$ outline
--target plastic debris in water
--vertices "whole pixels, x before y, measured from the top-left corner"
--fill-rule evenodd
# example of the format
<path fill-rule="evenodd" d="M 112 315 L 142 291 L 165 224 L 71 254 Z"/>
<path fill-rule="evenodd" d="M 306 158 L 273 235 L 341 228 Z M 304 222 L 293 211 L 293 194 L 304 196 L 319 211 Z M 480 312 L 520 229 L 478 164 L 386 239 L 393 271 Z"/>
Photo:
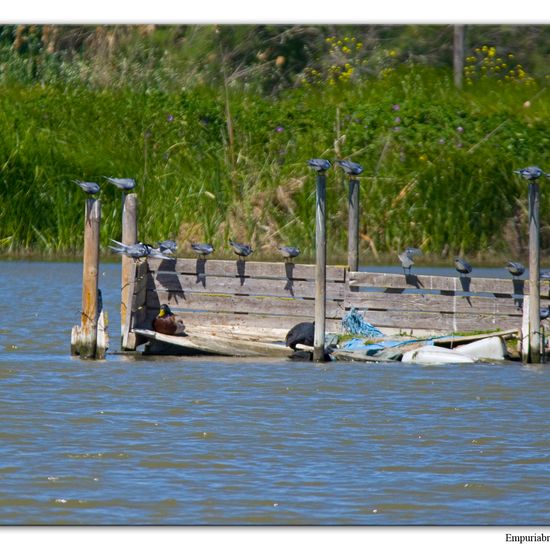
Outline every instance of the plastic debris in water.
<path fill-rule="evenodd" d="M 379 337 L 383 336 L 383 333 L 373 325 L 367 322 L 363 317 L 353 306 L 350 311 L 342 318 L 342 328 L 346 333 L 355 334 L 367 337 Z"/>

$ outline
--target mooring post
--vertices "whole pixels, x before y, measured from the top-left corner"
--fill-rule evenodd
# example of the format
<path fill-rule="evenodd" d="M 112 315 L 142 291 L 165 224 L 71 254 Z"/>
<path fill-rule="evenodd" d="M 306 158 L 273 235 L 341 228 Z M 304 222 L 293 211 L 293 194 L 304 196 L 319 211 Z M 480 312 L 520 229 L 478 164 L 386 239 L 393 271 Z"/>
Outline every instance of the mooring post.
<path fill-rule="evenodd" d="M 122 243 L 128 245 L 137 243 L 137 194 L 133 193 L 127 194 L 123 193 L 122 204 Z M 134 260 L 122 254 L 121 259 L 121 309 L 120 313 L 121 317 L 121 344 L 126 331 L 127 313 L 128 309 L 131 305 L 132 296 L 130 294 L 131 280 L 134 275 Z"/>
<path fill-rule="evenodd" d="M 359 185 L 359 181 L 355 176 L 350 176 L 349 181 L 348 214 L 348 265 L 350 271 L 358 271 L 359 265 L 359 217 L 360 213 L 359 198 L 360 189 Z"/>
<path fill-rule="evenodd" d="M 309 165 L 313 167 L 317 172 L 316 185 L 316 278 L 314 343 L 313 360 L 317 362 L 324 361 L 325 355 L 325 332 L 326 300 L 326 180 L 325 171 L 332 165 L 328 161 L 321 159 L 309 160 Z"/>
<path fill-rule="evenodd" d="M 538 183 L 534 182 L 529 182 L 529 295 L 529 350 L 528 355 L 530 363 L 539 363 L 541 359 L 540 348 L 540 287 L 539 283 L 540 271 L 540 192 Z"/>
<path fill-rule="evenodd" d="M 99 199 L 90 198 L 86 200 L 85 219 L 83 265 L 82 305 L 81 324 L 79 334 L 79 354 L 81 358 L 95 358 L 96 354 L 97 340 L 98 300 L 99 247 L 101 204 Z"/>

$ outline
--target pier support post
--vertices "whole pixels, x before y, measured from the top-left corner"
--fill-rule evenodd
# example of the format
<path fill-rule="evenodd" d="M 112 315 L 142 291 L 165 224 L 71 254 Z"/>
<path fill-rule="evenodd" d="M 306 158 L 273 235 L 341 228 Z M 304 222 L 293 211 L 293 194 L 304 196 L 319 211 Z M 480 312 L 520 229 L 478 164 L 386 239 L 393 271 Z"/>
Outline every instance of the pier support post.
<path fill-rule="evenodd" d="M 540 288 L 539 284 L 540 270 L 540 192 L 538 183 L 530 182 L 528 191 L 529 195 L 529 337 L 528 341 L 529 347 L 528 355 L 530 363 L 539 363 L 541 359 L 540 346 Z"/>
<path fill-rule="evenodd" d="M 81 358 L 87 359 L 96 358 L 98 314 L 99 301 L 98 296 L 99 250 L 101 207 L 100 199 L 88 198 L 85 204 L 85 219 L 83 265 L 81 326 L 73 328 L 73 334 L 71 338 L 71 353 L 80 355 Z"/>
<path fill-rule="evenodd" d="M 130 342 L 124 342 L 124 336 L 127 331 L 127 314 L 128 310 L 131 306 L 131 301 L 132 297 L 130 293 L 132 279 L 134 276 L 134 259 L 121 255 L 121 309 L 120 313 L 121 323 L 121 344 L 123 349 L 134 349 Z M 134 192 L 130 194 L 123 194 L 122 203 L 122 234 L 121 243 L 128 245 L 137 243 L 137 196 Z"/>
<path fill-rule="evenodd" d="M 326 299 L 326 177 L 324 171 L 317 173 L 316 186 L 316 280 L 315 303 L 315 320 L 313 360 L 317 362 L 324 361 L 325 335 Z"/>
<path fill-rule="evenodd" d="M 348 211 L 348 265 L 350 271 L 358 271 L 359 263 L 359 252 L 358 248 L 359 230 L 359 182 L 356 178 L 350 177 L 349 182 Z"/>

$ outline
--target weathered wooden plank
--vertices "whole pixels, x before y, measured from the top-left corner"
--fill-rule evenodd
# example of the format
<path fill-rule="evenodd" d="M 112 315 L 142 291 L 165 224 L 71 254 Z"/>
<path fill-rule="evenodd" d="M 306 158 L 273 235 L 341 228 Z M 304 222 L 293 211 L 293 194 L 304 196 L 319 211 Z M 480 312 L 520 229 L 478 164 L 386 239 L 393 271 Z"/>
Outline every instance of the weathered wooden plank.
<path fill-rule="evenodd" d="M 122 192 L 122 233 L 121 240 L 123 244 L 130 245 L 137 242 L 137 195 L 134 193 L 127 194 Z M 128 318 L 127 311 L 131 304 L 132 297 L 129 291 L 129 285 L 131 278 L 135 276 L 135 262 L 132 258 L 122 255 L 121 258 L 121 302 L 120 306 L 121 332 L 121 341 L 124 342 L 125 335 L 127 332 L 126 322 Z"/>
<path fill-rule="evenodd" d="M 353 287 L 360 286 L 382 288 L 402 289 L 435 290 L 458 292 L 479 292 L 514 295 L 529 294 L 529 281 L 523 280 L 502 279 L 490 278 L 449 277 L 425 275 L 419 275 L 389 274 L 369 272 L 349 272 L 349 285 Z M 541 294 L 549 296 L 549 283 L 541 280 Z"/>
<path fill-rule="evenodd" d="M 244 278 L 251 277 L 255 278 L 309 280 L 315 280 L 315 264 L 297 264 L 288 262 L 264 262 L 229 260 L 179 258 L 175 260 L 166 260 L 150 258 L 147 261 L 150 272 L 173 272 L 190 275 L 198 275 Z M 345 282 L 347 271 L 345 266 L 327 266 L 327 281 Z"/>
<path fill-rule="evenodd" d="M 381 311 L 371 310 L 364 312 L 364 319 L 384 332 L 384 328 L 394 328 L 406 330 L 417 329 L 433 330 L 440 332 L 458 332 L 515 329 L 521 327 L 522 314 L 515 316 L 509 316 L 460 313 L 451 314 L 432 312 L 415 312 Z"/>
<path fill-rule="evenodd" d="M 452 296 L 437 294 L 413 294 L 374 292 L 349 292 L 344 301 L 344 306 L 347 310 L 353 307 L 361 309 L 412 311 L 450 312 L 499 314 L 504 315 L 508 314 L 513 315 L 521 314 L 523 298 L 502 298 L 478 296 Z"/>
<path fill-rule="evenodd" d="M 300 322 L 308 321 L 312 322 L 314 318 L 303 316 L 282 316 L 268 315 L 223 313 L 213 312 L 209 313 L 205 312 L 187 312 L 176 313 L 177 317 L 182 319 L 187 329 L 192 329 L 198 326 L 205 326 L 214 325 L 226 328 L 223 330 L 228 330 L 238 332 L 241 330 L 251 328 L 255 330 L 266 328 L 279 330 L 285 333 L 296 324 Z M 329 332 L 340 332 L 341 322 L 339 319 L 326 319 L 326 330 Z M 135 328 L 144 328 L 148 329 L 152 328 L 152 322 L 157 313 L 152 310 L 147 310 L 147 314 L 142 325 Z"/>
<path fill-rule="evenodd" d="M 191 275 L 164 272 L 148 273 L 147 282 L 147 290 L 160 290 L 172 292 L 191 291 L 195 292 L 247 294 L 304 298 L 315 298 L 315 281 L 300 281 L 276 280 L 249 278 L 234 278 L 213 276 L 199 277 Z M 327 299 L 344 299 L 346 283 L 327 283 Z"/>
<path fill-rule="evenodd" d="M 149 330 L 139 330 L 138 328 L 137 333 L 145 338 L 171 344 L 179 347 L 186 351 L 186 349 L 227 356 L 248 357 L 290 357 L 294 351 L 284 345 L 264 342 L 258 342 L 232 337 L 226 337 L 197 333 L 190 333 L 186 336 L 174 336 L 157 333 Z"/>
<path fill-rule="evenodd" d="M 147 308 L 158 312 L 160 304 L 167 303 L 174 312 L 181 310 L 210 311 L 252 313 L 275 315 L 285 315 L 314 316 L 315 303 L 313 299 L 306 299 L 265 296 L 237 296 L 229 294 L 213 294 L 186 292 L 178 293 L 163 291 L 156 291 L 150 290 L 147 296 Z M 329 301 L 327 303 L 327 318 L 341 318 L 345 311 L 342 301 Z"/>

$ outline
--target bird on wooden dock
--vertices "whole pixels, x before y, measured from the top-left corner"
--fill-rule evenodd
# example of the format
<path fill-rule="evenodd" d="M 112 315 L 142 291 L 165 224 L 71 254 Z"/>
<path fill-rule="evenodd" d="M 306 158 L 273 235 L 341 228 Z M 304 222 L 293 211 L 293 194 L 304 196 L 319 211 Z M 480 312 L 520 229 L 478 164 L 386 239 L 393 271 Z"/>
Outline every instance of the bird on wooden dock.
<path fill-rule="evenodd" d="M 409 274 L 411 273 L 411 269 L 414 264 L 414 256 L 418 256 L 422 255 L 422 251 L 419 248 L 409 247 L 402 252 L 397 255 L 401 263 L 403 270 L 408 270 Z"/>
<path fill-rule="evenodd" d="M 541 177 L 544 173 L 539 167 L 535 166 L 528 166 L 530 167 L 520 169 L 513 172 L 518 174 L 526 180 L 533 181 Z"/>
<path fill-rule="evenodd" d="M 149 247 L 143 243 L 139 242 L 131 245 L 126 245 L 118 241 L 111 239 L 111 240 L 116 246 L 109 245 L 109 248 L 113 250 L 114 252 L 136 259 L 147 257 L 149 253 Z"/>
<path fill-rule="evenodd" d="M 296 351 L 296 345 L 301 344 L 309 346 L 313 346 L 314 342 L 314 322 L 302 322 L 292 327 L 286 336 L 285 342 L 286 346 Z"/>
<path fill-rule="evenodd" d="M 109 245 L 110 249 L 119 254 L 132 258 L 136 260 L 141 258 L 148 257 L 159 258 L 168 260 L 173 259 L 161 253 L 159 249 L 155 249 L 151 246 L 140 242 L 130 245 L 126 245 L 118 241 L 111 239 L 111 240 L 116 246 Z"/>
<path fill-rule="evenodd" d="M 359 164 L 348 160 L 339 160 L 335 162 L 337 162 L 347 175 L 351 176 L 354 175 L 359 175 L 363 171 L 363 167 Z"/>
<path fill-rule="evenodd" d="M 148 244 L 144 244 L 147 249 L 147 256 L 153 258 L 157 258 L 167 260 L 175 260 L 172 254 L 169 250 L 161 250 L 161 248 L 156 248 Z"/>
<path fill-rule="evenodd" d="M 204 258 L 209 255 L 215 250 L 214 248 L 211 244 L 205 243 L 191 243 L 191 248 L 201 256 Z"/>
<path fill-rule="evenodd" d="M 248 244 L 244 244 L 229 240 L 230 247 L 231 246 L 234 250 L 234 251 L 238 256 L 245 257 L 249 256 L 253 251 L 253 249 Z"/>
<path fill-rule="evenodd" d="M 281 247 L 277 247 L 277 248 L 280 252 L 285 260 L 286 261 L 292 261 L 293 258 L 297 257 L 300 253 L 301 252 L 299 248 L 290 246 L 279 246 Z"/>
<path fill-rule="evenodd" d="M 157 243 L 159 249 L 162 253 L 171 255 L 176 253 L 177 249 L 177 243 L 173 240 L 168 239 L 170 240 L 165 240 Z"/>
<path fill-rule="evenodd" d="M 462 275 L 465 275 L 471 273 L 472 269 L 472 267 L 467 261 L 462 258 L 458 257 L 455 257 L 454 262 L 455 267 L 458 272 Z"/>
<path fill-rule="evenodd" d="M 520 262 L 508 261 L 506 265 L 506 268 L 514 278 L 517 277 L 521 276 L 524 272 L 525 271 L 525 267 Z"/>
<path fill-rule="evenodd" d="M 308 161 L 308 165 L 318 172 L 324 172 L 329 169 L 331 165 L 330 161 L 323 159 L 311 159 Z"/>
<path fill-rule="evenodd" d="M 185 326 L 181 320 L 176 317 L 167 304 L 162 304 L 158 314 L 153 321 L 153 328 L 156 332 L 169 335 L 184 335 Z"/>
<path fill-rule="evenodd" d="M 77 184 L 83 191 L 89 195 L 93 195 L 99 192 L 100 190 L 100 186 L 95 182 L 88 182 L 77 180 L 73 180 L 73 182 Z"/>
<path fill-rule="evenodd" d="M 128 191 L 133 189 L 136 184 L 135 180 L 131 178 L 120 178 L 103 176 L 106 180 L 120 189 L 124 191 Z"/>

